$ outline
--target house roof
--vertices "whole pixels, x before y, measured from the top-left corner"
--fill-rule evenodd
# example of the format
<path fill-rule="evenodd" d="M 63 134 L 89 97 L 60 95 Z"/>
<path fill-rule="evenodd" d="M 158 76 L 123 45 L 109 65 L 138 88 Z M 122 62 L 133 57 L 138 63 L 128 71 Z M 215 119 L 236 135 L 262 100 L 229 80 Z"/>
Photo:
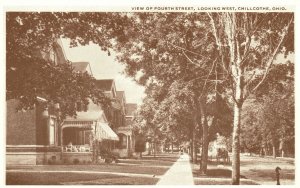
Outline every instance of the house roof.
<path fill-rule="evenodd" d="M 89 66 L 89 63 L 87 62 L 74 62 L 72 63 L 72 67 L 73 67 L 75 71 L 84 72 L 86 71 L 88 66 Z"/>
<path fill-rule="evenodd" d="M 126 106 L 126 116 L 133 116 L 135 111 L 137 110 L 137 104 L 133 103 L 127 103 Z"/>
<path fill-rule="evenodd" d="M 63 50 L 63 45 L 61 39 L 57 39 L 53 46 L 53 50 L 55 51 L 57 58 L 58 64 L 62 64 L 67 63 L 67 60 L 64 49 Z"/>
<path fill-rule="evenodd" d="M 37 56 L 42 58 L 48 61 L 53 61 L 55 65 L 56 64 L 64 64 L 68 63 L 62 43 L 61 38 L 60 40 L 59 38 L 55 40 L 51 47 L 52 48 L 47 51 L 49 52 L 38 51 L 34 52 Z"/>
<path fill-rule="evenodd" d="M 116 97 L 120 102 L 120 104 L 122 108 L 123 113 L 126 114 L 126 110 L 125 107 L 126 109 L 125 104 L 126 106 L 125 92 L 123 91 L 116 91 Z"/>
<path fill-rule="evenodd" d="M 96 86 L 100 89 L 104 91 L 111 91 L 112 87 L 114 83 L 114 80 L 112 79 L 105 79 L 101 80 L 96 80 Z"/>

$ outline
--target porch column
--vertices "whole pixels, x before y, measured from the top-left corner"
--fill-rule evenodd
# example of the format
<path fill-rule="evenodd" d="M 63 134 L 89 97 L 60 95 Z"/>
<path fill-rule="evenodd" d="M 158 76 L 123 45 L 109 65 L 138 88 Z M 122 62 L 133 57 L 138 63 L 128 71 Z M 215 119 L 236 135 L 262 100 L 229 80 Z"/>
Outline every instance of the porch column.
<path fill-rule="evenodd" d="M 129 147 L 129 136 L 126 135 L 127 145 L 126 149 L 127 148 L 128 151 Z"/>
<path fill-rule="evenodd" d="M 130 143 L 131 139 L 130 141 L 130 135 L 128 135 L 127 138 L 127 155 L 129 158 L 130 154 Z"/>
<path fill-rule="evenodd" d="M 83 130 L 83 145 L 85 145 L 85 130 Z"/>
<path fill-rule="evenodd" d="M 132 136 L 130 134 L 129 139 L 130 137 L 129 143 L 130 141 L 129 146 L 129 150 L 131 153 L 132 145 Z"/>
<path fill-rule="evenodd" d="M 62 161 L 63 157 L 63 146 L 64 148 L 63 143 L 63 128 L 61 124 L 60 129 L 60 137 L 61 151 L 61 155 L 60 156 Z"/>

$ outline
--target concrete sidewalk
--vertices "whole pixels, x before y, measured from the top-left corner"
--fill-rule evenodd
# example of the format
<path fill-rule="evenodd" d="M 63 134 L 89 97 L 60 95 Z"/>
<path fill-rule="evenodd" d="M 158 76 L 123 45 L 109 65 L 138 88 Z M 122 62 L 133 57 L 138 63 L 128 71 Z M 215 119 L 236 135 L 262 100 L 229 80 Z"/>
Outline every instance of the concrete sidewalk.
<path fill-rule="evenodd" d="M 164 174 L 156 185 L 194 185 L 194 183 L 191 166 L 189 160 L 190 159 L 188 155 L 186 154 L 184 154 L 180 156 L 180 157 L 166 173 Z"/>

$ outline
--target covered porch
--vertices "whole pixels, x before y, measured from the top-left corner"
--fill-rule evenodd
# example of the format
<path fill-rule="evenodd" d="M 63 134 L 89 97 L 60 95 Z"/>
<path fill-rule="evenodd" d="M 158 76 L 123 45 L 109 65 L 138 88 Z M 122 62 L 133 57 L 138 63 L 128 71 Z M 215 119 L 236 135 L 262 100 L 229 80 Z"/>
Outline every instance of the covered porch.
<path fill-rule="evenodd" d="M 109 126 L 107 123 L 97 121 L 69 120 L 63 123 L 61 132 L 62 132 L 61 136 L 62 150 L 62 157 L 64 161 L 71 163 L 75 161 L 79 161 L 79 163 L 89 162 L 93 161 L 94 157 L 99 154 L 100 149 L 99 147 L 108 141 L 118 141 L 119 139 L 118 137 Z"/>
<path fill-rule="evenodd" d="M 120 157 L 130 157 L 133 155 L 135 146 L 135 140 L 132 128 L 130 127 L 119 127 L 116 132 L 119 138 L 119 142 L 116 143 L 116 148 L 113 150 L 118 153 Z"/>
<path fill-rule="evenodd" d="M 96 122 L 90 121 L 65 121 L 62 127 L 62 142 L 63 152 L 92 152 L 92 140 L 94 132 L 93 127 L 95 123 Z"/>

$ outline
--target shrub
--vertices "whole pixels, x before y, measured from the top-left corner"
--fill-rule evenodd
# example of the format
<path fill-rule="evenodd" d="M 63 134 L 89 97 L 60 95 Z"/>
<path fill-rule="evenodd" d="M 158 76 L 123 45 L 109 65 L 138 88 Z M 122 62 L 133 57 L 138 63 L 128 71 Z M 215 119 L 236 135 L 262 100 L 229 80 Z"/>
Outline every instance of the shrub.
<path fill-rule="evenodd" d="M 49 158 L 48 160 L 48 164 L 53 165 L 51 164 L 56 164 L 56 156 L 51 156 L 50 160 Z"/>
<path fill-rule="evenodd" d="M 63 159 L 63 164 L 68 164 L 69 163 L 68 159 L 64 158 L 66 159 Z"/>
<path fill-rule="evenodd" d="M 80 160 L 79 162 L 79 159 L 75 158 L 73 161 L 73 164 L 76 164 L 74 165 L 79 164 Z"/>
<path fill-rule="evenodd" d="M 106 158 L 105 161 L 105 163 L 112 163 L 113 159 L 111 158 Z"/>

